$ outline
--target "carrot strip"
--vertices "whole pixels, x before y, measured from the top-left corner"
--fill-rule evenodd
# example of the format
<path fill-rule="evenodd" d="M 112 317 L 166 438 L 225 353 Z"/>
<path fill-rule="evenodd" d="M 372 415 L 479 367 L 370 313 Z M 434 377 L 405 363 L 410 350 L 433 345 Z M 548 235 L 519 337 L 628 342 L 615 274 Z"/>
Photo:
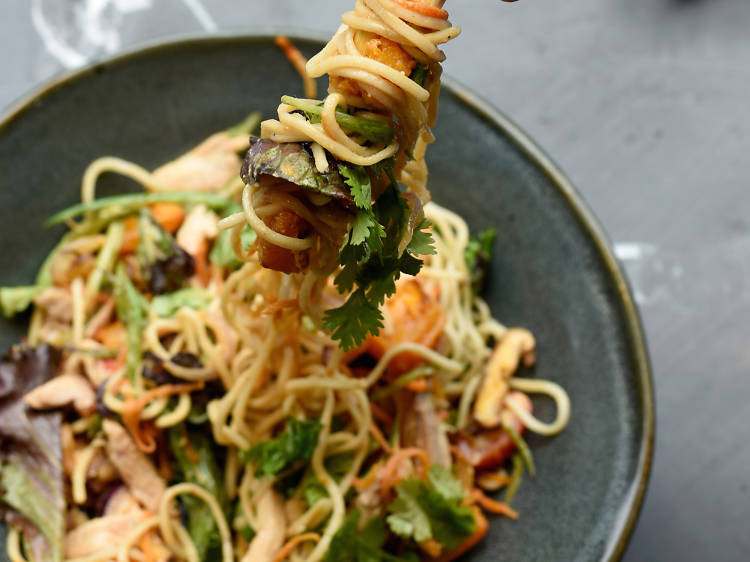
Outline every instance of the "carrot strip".
<path fill-rule="evenodd" d="M 428 391 L 428 387 L 427 380 L 423 377 L 414 380 L 410 382 L 406 385 L 406 388 L 411 391 L 417 393 L 422 393 Z"/>
<path fill-rule="evenodd" d="M 199 244 L 195 255 L 193 256 L 195 261 L 195 273 L 202 287 L 206 287 L 210 283 L 211 274 L 208 263 L 208 242 L 204 237 Z"/>
<path fill-rule="evenodd" d="M 487 534 L 489 526 L 488 521 L 480 509 L 475 506 L 473 507 L 476 526 L 474 533 L 462 542 L 459 546 L 452 550 L 444 553 L 435 562 L 450 562 L 476 546 L 484 537 Z"/>
<path fill-rule="evenodd" d="M 286 559 L 289 554 L 301 543 L 309 541 L 315 541 L 316 543 L 320 540 L 320 536 L 316 533 L 311 532 L 305 533 L 292 538 L 281 548 L 273 558 L 272 562 L 281 562 Z"/>
<path fill-rule="evenodd" d="M 154 551 L 150 535 L 152 534 L 149 532 L 143 534 L 140 539 L 140 548 L 143 553 L 146 562 L 157 562 L 156 555 Z"/>
<path fill-rule="evenodd" d="M 446 10 L 424 3 L 411 0 L 391 0 L 391 2 L 401 7 L 415 12 L 421 15 L 434 18 L 443 19 L 447 19 L 449 14 Z"/>
<path fill-rule="evenodd" d="M 430 464 L 428 454 L 422 449 L 413 447 L 398 450 L 389 458 L 384 467 L 381 477 L 381 495 L 386 498 L 391 488 L 397 484 L 396 480 L 397 476 L 396 472 L 401 463 L 410 458 L 417 458 L 422 462 L 420 478 L 426 478 L 428 468 Z"/>
<path fill-rule="evenodd" d="M 391 455 L 393 452 L 391 446 L 390 446 L 380 430 L 375 424 L 374 422 L 371 422 L 370 427 L 370 432 L 375 440 L 386 453 L 386 454 Z"/>
<path fill-rule="evenodd" d="M 185 216 L 185 211 L 181 204 L 176 203 L 164 202 L 149 205 L 149 208 L 155 220 L 169 233 L 173 233 L 177 230 L 184 220 Z M 123 220 L 124 230 L 122 245 L 121 244 L 120 253 L 133 253 L 137 248 L 139 240 L 139 231 L 138 218 L 134 215 L 130 215 Z"/>
<path fill-rule="evenodd" d="M 479 505 L 490 512 L 506 516 L 512 519 L 518 519 L 518 513 L 507 504 L 487 497 L 482 491 L 475 487 L 472 491 L 473 497 Z"/>
<path fill-rule="evenodd" d="M 183 392 L 192 392 L 203 387 L 203 382 L 187 384 L 173 384 L 163 385 L 147 392 L 138 398 L 126 400 L 123 404 L 121 414 L 123 424 L 129 431 L 139 449 L 144 452 L 151 453 L 156 449 L 156 443 L 153 435 L 149 434 L 143 435 L 141 431 L 140 417 L 140 413 L 150 400 Z"/>

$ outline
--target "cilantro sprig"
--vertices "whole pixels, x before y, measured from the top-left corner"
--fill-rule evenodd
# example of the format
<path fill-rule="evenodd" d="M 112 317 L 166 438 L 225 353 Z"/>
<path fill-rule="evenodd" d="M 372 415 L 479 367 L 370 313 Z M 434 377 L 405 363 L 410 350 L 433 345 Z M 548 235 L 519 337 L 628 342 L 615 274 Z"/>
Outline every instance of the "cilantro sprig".
<path fill-rule="evenodd" d="M 407 228 L 410 215 L 408 203 L 401 193 L 393 177 L 393 159 L 371 167 L 371 173 L 375 178 L 385 173 L 392 182 L 373 205 L 371 175 L 365 167 L 349 164 L 339 164 L 339 171 L 350 188 L 356 207 L 356 215 L 345 241 L 339 251 L 339 263 L 343 266 L 333 281 L 341 294 L 350 293 L 343 306 L 326 311 L 323 322 L 324 326 L 340 344 L 345 351 L 363 343 L 369 334 L 377 334 L 383 326 L 380 306 L 396 289 L 395 282 L 402 273 L 417 275 L 423 263 L 419 255 L 434 253 L 432 237 L 426 229 L 431 225 L 424 219 L 414 230 L 411 241 L 403 252 L 399 252 L 399 245 Z"/>
<path fill-rule="evenodd" d="M 249 462 L 256 465 L 256 476 L 275 476 L 290 464 L 297 461 L 306 461 L 311 458 L 316 446 L 321 425 L 318 421 L 313 420 L 307 421 L 289 417 L 284 431 L 277 437 L 269 441 L 257 444 L 251 448 L 240 453 L 240 457 L 243 462 Z"/>

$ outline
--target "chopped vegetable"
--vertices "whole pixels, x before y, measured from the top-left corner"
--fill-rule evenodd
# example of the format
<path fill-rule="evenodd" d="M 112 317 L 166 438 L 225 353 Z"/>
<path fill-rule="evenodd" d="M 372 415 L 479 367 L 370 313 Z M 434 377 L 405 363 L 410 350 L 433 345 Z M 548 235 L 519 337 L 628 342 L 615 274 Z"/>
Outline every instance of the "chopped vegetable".
<path fill-rule="evenodd" d="M 151 309 L 158 317 L 172 317 L 180 308 L 185 307 L 196 309 L 201 309 L 206 307 L 212 299 L 204 289 L 196 288 L 185 288 L 174 292 L 155 296 L 151 302 Z"/>
<path fill-rule="evenodd" d="M 476 524 L 472 508 L 460 502 L 464 498 L 460 482 L 444 468 L 433 465 L 429 471 L 429 483 L 415 478 L 404 480 L 396 486 L 397 498 L 387 507 L 390 514 L 386 519 L 391 530 L 399 536 L 421 542 L 432 538 L 449 550 L 457 547 L 474 532 Z"/>
<path fill-rule="evenodd" d="M 465 251 L 465 258 L 470 275 L 473 294 L 478 294 L 482 291 L 487 278 L 492 258 L 494 241 L 496 237 L 496 232 L 495 228 L 489 228 L 482 231 L 477 235 L 471 237 Z"/>
<path fill-rule="evenodd" d="M 363 137 L 367 140 L 374 143 L 389 143 L 393 140 L 394 132 L 387 120 L 377 118 L 352 115 L 344 111 L 336 109 L 336 121 L 344 128 Z M 312 123 L 320 122 L 324 102 L 313 101 L 296 98 L 289 96 L 283 96 L 281 101 L 303 111 Z"/>
<path fill-rule="evenodd" d="M 47 344 L 34 348 L 14 347 L 0 361 L 0 480 L 0 508 L 7 524 L 21 528 L 34 559 L 56 562 L 63 558 L 65 500 L 62 470 L 61 430 L 62 414 L 58 411 L 33 412 L 27 409 L 22 397 L 30 390 L 58 375 L 61 358 L 61 351 Z"/>
<path fill-rule="evenodd" d="M 74 218 L 86 212 L 101 210 L 107 208 L 119 207 L 123 209 L 123 214 L 129 214 L 139 209 L 156 203 L 171 202 L 183 204 L 195 204 L 202 203 L 212 208 L 223 209 L 229 205 L 230 201 L 222 196 L 207 192 L 197 192 L 182 191 L 178 192 L 164 192 L 134 193 L 109 197 L 101 197 L 88 202 L 76 204 L 55 214 L 45 222 L 45 226 L 52 226 Z"/>
<path fill-rule="evenodd" d="M 511 480 L 506 490 L 504 501 L 508 504 L 511 502 L 518 490 L 522 481 L 524 469 L 524 462 L 519 453 L 512 456 L 512 462 L 513 468 L 511 476 Z"/>
<path fill-rule="evenodd" d="M 113 291 L 118 318 L 122 321 L 127 328 L 127 344 L 126 367 L 127 375 L 131 381 L 136 377 L 141 359 L 142 339 L 142 333 L 145 327 L 147 302 L 134 286 L 126 272 L 124 264 L 120 262 L 115 275 L 112 277 Z"/>
<path fill-rule="evenodd" d="M 26 310 L 32 303 L 34 299 L 45 287 L 36 284 L 31 286 L 0 287 L 0 311 L 6 318 L 10 318 Z"/>
<path fill-rule="evenodd" d="M 223 474 L 215 457 L 212 447 L 212 440 L 209 435 L 200 430 L 188 432 L 185 425 L 169 429 L 169 442 L 176 459 L 179 470 L 179 481 L 194 483 L 209 492 L 218 502 L 225 514 L 230 511 L 223 481 Z M 208 505 L 199 498 L 186 494 L 180 498 L 187 512 L 188 524 L 187 528 L 198 552 L 200 560 L 217 560 L 221 558 L 221 539 L 213 515 Z M 192 449 L 194 456 L 187 455 L 186 448 Z"/>
<path fill-rule="evenodd" d="M 535 476 L 535 466 L 530 448 L 526 442 L 517 431 L 508 425 L 504 425 L 503 429 L 510 437 L 516 446 L 520 455 L 529 474 L 533 477 Z"/>
<path fill-rule="evenodd" d="M 262 119 L 262 114 L 256 111 L 251 113 L 241 122 L 225 130 L 225 133 L 230 137 L 245 137 L 256 131 L 257 131 Z"/>
<path fill-rule="evenodd" d="M 256 465 L 256 475 L 274 476 L 293 462 L 309 460 L 311 458 L 316 445 L 321 426 L 319 422 L 312 420 L 299 420 L 289 417 L 284 430 L 277 438 L 258 444 L 246 451 L 241 452 L 241 457 L 244 462 L 250 462 Z"/>
<path fill-rule="evenodd" d="M 235 255 L 231 240 L 232 235 L 231 230 L 222 230 L 213 245 L 209 257 L 210 261 L 220 266 L 233 270 L 241 267 L 242 263 Z M 246 251 L 256 241 L 256 232 L 246 224 L 240 235 L 243 250 Z"/>

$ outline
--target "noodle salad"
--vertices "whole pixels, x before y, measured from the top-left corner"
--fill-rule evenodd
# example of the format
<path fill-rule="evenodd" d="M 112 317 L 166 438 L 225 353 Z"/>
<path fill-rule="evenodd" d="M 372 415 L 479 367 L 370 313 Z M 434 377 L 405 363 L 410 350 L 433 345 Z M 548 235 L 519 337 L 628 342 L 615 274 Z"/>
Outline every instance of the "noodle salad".
<path fill-rule="evenodd" d="M 0 310 L 9 317 L 31 309 L 27 336 L 0 359 L 0 504 L 8 529 L 6 550 L 11 561 L 222 561 L 226 562 L 451 560 L 472 549 L 488 533 L 488 514 L 517 519 L 513 501 L 524 474 L 536 474 L 525 432 L 553 435 L 565 428 L 571 411 L 567 393 L 555 382 L 514 376 L 519 367 L 534 365 L 536 342 L 528 330 L 500 325 L 481 296 L 493 252 L 494 229 L 472 235 L 463 218 L 429 200 L 424 157 L 436 111 L 442 53 L 436 46 L 457 35 L 440 3 L 405 0 L 359 0 L 329 44 L 308 63 L 283 37 L 277 41 L 306 80 L 307 99 L 284 97 L 276 119 L 262 122 L 259 114 L 210 137 L 185 154 L 152 171 L 116 157 L 97 158 L 83 174 L 80 203 L 51 217 L 48 224 L 66 224 L 68 229 L 43 264 L 33 285 L 0 288 Z M 104 173 L 120 174 L 142 185 L 141 192 L 97 198 L 97 179 Z M 556 419 L 545 423 L 534 416 L 530 394 L 545 394 L 556 402 Z M 318 102 L 312 78 L 328 73 L 332 82 L 328 97 Z"/>

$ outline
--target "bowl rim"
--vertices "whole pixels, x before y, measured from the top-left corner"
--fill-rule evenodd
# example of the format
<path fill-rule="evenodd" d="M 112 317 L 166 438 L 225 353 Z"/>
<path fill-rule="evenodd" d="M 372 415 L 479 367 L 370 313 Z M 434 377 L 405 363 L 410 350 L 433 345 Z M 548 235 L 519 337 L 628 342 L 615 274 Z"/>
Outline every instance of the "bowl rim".
<path fill-rule="evenodd" d="M 624 317 L 628 343 L 627 350 L 633 360 L 638 393 L 643 409 L 638 457 L 635 473 L 604 548 L 601 560 L 616 561 L 623 556 L 643 505 L 652 466 L 655 428 L 655 405 L 652 370 L 643 324 L 627 277 L 622 266 L 615 256 L 609 238 L 594 213 L 564 173 L 537 143 L 505 114 L 473 90 L 447 75 L 443 75 L 442 80 L 444 87 L 507 138 L 545 173 L 550 181 L 562 196 L 587 236 L 592 241 L 618 296 L 617 301 Z M 139 43 L 114 55 L 97 60 L 77 69 L 62 72 L 17 98 L 0 112 L 0 135 L 28 110 L 68 84 L 129 61 L 163 49 L 226 43 L 247 43 L 266 42 L 279 35 L 285 35 L 293 41 L 325 43 L 331 36 L 326 33 L 300 28 L 265 26 L 245 29 L 215 32 L 178 34 Z"/>

